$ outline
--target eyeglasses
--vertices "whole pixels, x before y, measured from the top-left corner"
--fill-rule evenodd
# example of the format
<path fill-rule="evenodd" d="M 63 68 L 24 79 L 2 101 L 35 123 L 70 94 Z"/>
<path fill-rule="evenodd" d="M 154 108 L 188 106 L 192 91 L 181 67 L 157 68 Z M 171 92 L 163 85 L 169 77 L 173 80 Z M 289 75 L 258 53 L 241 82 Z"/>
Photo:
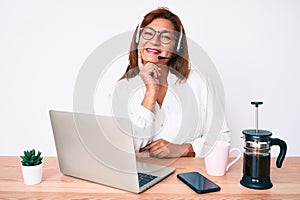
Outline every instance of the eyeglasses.
<path fill-rule="evenodd" d="M 153 39 L 156 34 L 160 37 L 159 38 L 160 42 L 164 44 L 168 44 L 173 40 L 176 38 L 174 34 L 174 33 L 171 32 L 167 30 L 161 31 L 157 31 L 154 29 L 150 27 L 143 27 L 145 28 L 141 28 L 142 34 L 141 32 L 142 37 L 146 40 L 150 40 Z"/>

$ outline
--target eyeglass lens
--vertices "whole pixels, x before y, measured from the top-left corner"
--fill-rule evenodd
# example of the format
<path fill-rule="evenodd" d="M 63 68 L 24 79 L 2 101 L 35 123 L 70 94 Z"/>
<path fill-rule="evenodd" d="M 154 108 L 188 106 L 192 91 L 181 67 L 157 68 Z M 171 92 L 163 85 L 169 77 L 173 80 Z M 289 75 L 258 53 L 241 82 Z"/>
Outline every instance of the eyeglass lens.
<path fill-rule="evenodd" d="M 165 44 L 167 44 L 171 42 L 174 37 L 174 34 L 169 31 L 165 30 L 166 31 L 157 31 L 152 28 L 148 27 L 146 27 L 142 29 L 142 37 L 146 40 L 151 40 L 156 34 L 157 33 L 161 42 Z"/>

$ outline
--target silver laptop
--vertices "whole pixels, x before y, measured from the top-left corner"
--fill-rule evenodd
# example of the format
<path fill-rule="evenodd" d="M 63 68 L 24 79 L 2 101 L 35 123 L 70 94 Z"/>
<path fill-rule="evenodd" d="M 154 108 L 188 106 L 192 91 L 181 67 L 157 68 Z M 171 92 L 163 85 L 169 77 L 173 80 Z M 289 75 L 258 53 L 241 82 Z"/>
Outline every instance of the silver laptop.
<path fill-rule="evenodd" d="M 142 162 L 137 162 L 134 148 L 130 121 L 128 119 L 80 113 L 57 111 L 49 111 L 55 142 L 60 171 L 65 175 L 71 176 L 129 191 L 136 193 L 140 193 L 157 183 L 175 171 L 174 168 L 158 165 Z"/>

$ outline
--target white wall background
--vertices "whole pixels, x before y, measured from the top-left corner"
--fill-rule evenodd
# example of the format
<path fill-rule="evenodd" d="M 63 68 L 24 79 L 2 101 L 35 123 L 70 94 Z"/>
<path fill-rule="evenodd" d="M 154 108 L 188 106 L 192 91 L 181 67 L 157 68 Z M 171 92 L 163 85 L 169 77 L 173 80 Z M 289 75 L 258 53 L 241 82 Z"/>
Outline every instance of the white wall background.
<path fill-rule="evenodd" d="M 126 31 L 131 31 L 139 22 L 144 14 L 160 6 L 167 6 L 182 19 L 187 32 L 187 36 L 197 42 L 207 53 L 215 64 L 223 81 L 226 97 L 226 110 L 227 120 L 232 132 L 233 146 L 243 147 L 243 142 L 241 138 L 243 129 L 254 127 L 254 110 L 249 101 L 258 99 L 265 101 L 260 110 L 260 127 L 273 132 L 273 136 L 283 139 L 288 143 L 288 156 L 300 155 L 300 149 L 297 144 L 300 138 L 299 128 L 300 100 L 299 84 L 300 62 L 299 56 L 300 48 L 300 1 L 294 0 L 250 0 L 188 1 L 176 0 L 142 1 L 136 0 L 118 1 L 114 0 L 106 1 L 52 1 L 44 1 L 0 0 L 0 132 L 1 136 L 0 145 L 0 155 L 18 155 L 25 149 L 33 147 L 43 151 L 44 155 L 55 155 L 56 153 L 48 113 L 48 109 L 73 110 L 73 92 L 75 80 L 83 63 L 90 53 L 102 43 L 113 36 Z M 272 155 L 276 156 L 278 148 L 274 147 Z"/>

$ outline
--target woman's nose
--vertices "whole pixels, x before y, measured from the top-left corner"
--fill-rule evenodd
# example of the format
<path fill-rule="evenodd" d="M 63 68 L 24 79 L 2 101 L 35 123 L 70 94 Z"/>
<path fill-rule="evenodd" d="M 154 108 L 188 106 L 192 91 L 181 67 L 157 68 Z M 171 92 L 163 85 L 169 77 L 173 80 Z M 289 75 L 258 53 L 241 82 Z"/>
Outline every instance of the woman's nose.
<path fill-rule="evenodd" d="M 161 35 L 157 34 L 149 41 L 153 44 L 156 45 L 160 45 L 161 44 L 160 40 L 160 36 Z"/>

